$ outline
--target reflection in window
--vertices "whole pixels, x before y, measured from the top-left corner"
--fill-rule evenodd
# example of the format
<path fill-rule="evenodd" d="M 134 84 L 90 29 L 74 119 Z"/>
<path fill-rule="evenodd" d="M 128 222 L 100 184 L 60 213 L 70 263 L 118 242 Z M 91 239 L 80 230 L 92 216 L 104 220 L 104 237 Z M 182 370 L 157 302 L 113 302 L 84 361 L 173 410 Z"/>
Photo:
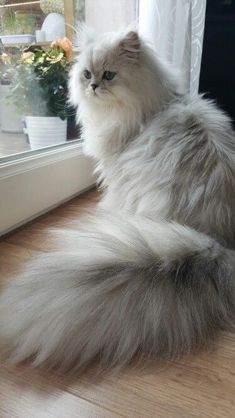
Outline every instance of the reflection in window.
<path fill-rule="evenodd" d="M 46 0 L 34 1 L 0 0 L 0 157 L 60 144 L 79 138 L 79 131 L 75 123 L 75 111 L 68 103 L 68 76 L 72 60 L 72 41 L 74 17 L 84 20 L 85 8 L 85 1 L 59 0 L 50 1 Z"/>

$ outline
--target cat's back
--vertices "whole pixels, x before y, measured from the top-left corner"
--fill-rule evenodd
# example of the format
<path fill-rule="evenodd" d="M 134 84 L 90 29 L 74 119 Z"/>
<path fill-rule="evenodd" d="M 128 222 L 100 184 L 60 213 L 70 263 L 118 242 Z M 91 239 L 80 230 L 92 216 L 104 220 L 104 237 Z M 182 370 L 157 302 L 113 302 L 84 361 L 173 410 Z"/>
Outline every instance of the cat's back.
<path fill-rule="evenodd" d="M 173 104 L 155 120 L 156 131 L 161 145 L 161 150 L 156 157 L 160 165 L 163 160 L 165 165 L 163 177 L 168 180 L 168 209 L 166 217 L 191 226 L 216 238 L 227 245 L 234 246 L 235 238 L 235 224 L 234 220 L 235 198 L 235 137 L 230 118 L 213 103 L 199 96 L 193 100 L 187 100 Z"/>
<path fill-rule="evenodd" d="M 109 179 L 109 189 L 113 196 L 117 196 L 117 202 L 120 202 L 120 207 L 141 214 L 151 215 L 151 217 L 171 219 L 181 223 L 190 225 L 196 229 L 215 237 L 221 242 L 231 245 L 235 240 L 235 223 L 234 219 L 235 197 L 235 138 L 229 118 L 212 103 L 199 97 L 193 100 L 184 100 L 173 103 L 151 120 L 139 135 L 120 156 L 116 161 L 111 171 L 112 175 Z"/>
<path fill-rule="evenodd" d="M 171 179 L 180 169 L 192 173 L 195 177 L 200 172 L 208 172 L 209 165 L 220 162 L 225 165 L 228 164 L 235 175 L 235 133 L 232 127 L 231 119 L 211 101 L 204 99 L 201 96 L 191 99 L 187 96 L 173 102 L 160 112 L 153 117 L 145 126 L 141 133 L 130 144 L 121 155 L 118 161 L 119 166 L 125 165 L 125 170 L 132 169 L 137 165 L 139 167 L 142 165 L 143 172 L 148 171 L 151 165 L 150 173 L 161 171 L 162 175 L 159 173 L 158 177 L 169 178 L 169 172 Z"/>
<path fill-rule="evenodd" d="M 162 112 L 158 115 L 156 115 L 154 122 L 156 130 L 161 129 L 168 137 L 170 139 L 176 135 L 183 135 L 185 139 L 185 146 L 191 136 L 197 140 L 200 140 L 200 135 L 207 139 L 212 144 L 217 145 L 232 141 L 231 145 L 235 144 L 234 138 L 235 138 L 234 132 L 232 128 L 231 119 L 213 102 L 203 98 L 200 94 L 197 97 L 192 99 L 187 96 L 172 103 Z"/>

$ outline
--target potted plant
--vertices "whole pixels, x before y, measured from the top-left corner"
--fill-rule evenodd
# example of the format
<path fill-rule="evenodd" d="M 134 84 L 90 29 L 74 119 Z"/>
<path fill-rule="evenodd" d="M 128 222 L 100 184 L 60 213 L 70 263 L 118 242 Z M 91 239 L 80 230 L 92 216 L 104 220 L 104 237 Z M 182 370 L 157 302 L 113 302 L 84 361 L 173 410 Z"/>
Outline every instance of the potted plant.
<path fill-rule="evenodd" d="M 32 149 L 62 143 L 66 141 L 67 131 L 67 121 L 74 113 L 74 109 L 69 105 L 67 100 L 68 94 L 68 77 L 72 53 L 72 47 L 70 41 L 66 38 L 53 42 L 49 48 L 45 49 L 41 47 L 32 47 L 23 53 L 19 61 L 16 66 L 10 92 L 11 100 L 16 104 L 20 105 L 23 115 L 24 113 L 25 126 L 24 130 L 28 137 Z"/>

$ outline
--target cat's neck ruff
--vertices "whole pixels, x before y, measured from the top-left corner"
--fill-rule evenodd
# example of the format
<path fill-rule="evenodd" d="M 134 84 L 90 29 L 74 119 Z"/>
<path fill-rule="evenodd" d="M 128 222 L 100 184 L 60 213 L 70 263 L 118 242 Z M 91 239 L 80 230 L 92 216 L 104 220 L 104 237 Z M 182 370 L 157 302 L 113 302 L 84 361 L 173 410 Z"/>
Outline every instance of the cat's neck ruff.
<path fill-rule="evenodd" d="M 80 114 L 83 124 L 84 152 L 88 155 L 100 160 L 111 157 L 118 152 L 122 151 L 128 142 L 138 134 L 144 121 L 145 117 L 140 107 L 128 106 L 130 107 L 118 106 L 109 107 L 101 106 L 87 106 L 83 104 L 80 109 Z"/>

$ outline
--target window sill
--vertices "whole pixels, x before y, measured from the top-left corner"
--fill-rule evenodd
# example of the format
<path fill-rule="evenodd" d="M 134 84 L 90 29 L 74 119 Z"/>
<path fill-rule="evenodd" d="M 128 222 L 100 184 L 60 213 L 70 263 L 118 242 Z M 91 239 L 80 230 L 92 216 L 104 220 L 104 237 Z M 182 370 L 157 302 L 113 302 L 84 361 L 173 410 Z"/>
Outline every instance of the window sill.
<path fill-rule="evenodd" d="M 64 202 L 81 193 L 92 186 L 95 182 L 92 172 L 93 172 L 92 161 L 82 154 L 82 144 L 78 142 L 76 143 L 44 150 L 37 152 L 28 154 L 26 153 L 20 157 L 15 155 L 15 159 L 6 157 L 1 159 L 0 170 L 0 193 L 1 197 L 0 208 L 0 236 L 16 228 L 59 205 Z"/>
<path fill-rule="evenodd" d="M 0 179 L 14 175 L 32 170 L 36 168 L 44 166 L 55 162 L 64 160 L 75 156 L 79 156 L 83 155 L 82 150 L 82 142 L 75 141 L 75 143 L 66 144 L 52 147 L 44 148 L 34 151 L 21 153 L 0 158 Z"/>

